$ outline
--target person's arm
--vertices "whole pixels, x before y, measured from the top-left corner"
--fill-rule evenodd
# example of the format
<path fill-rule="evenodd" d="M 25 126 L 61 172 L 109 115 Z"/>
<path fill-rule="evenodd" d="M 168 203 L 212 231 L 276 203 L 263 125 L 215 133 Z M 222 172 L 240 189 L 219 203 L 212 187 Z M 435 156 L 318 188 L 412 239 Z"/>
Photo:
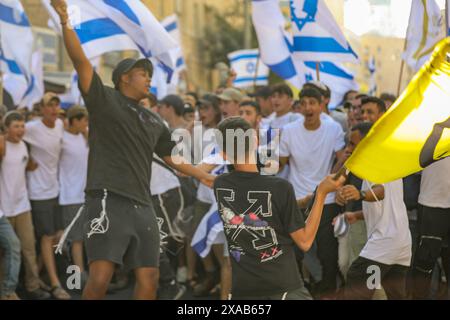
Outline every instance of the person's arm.
<path fill-rule="evenodd" d="M 313 197 L 312 193 L 311 195 L 307 195 L 307 196 L 303 198 L 297 199 L 297 204 L 300 208 L 304 209 L 306 208 L 308 203 L 311 199 Z"/>
<path fill-rule="evenodd" d="M 289 161 L 289 157 L 281 157 L 280 155 L 279 160 L 279 165 L 278 172 L 282 172 L 284 168 Z"/>
<path fill-rule="evenodd" d="M 345 212 L 344 214 L 346 219 L 349 224 L 353 224 L 360 220 L 364 220 L 364 216 L 362 211 L 358 211 L 354 212 Z"/>
<path fill-rule="evenodd" d="M 217 167 L 217 165 L 216 164 L 212 164 L 203 162 L 195 166 L 197 168 L 205 172 L 210 173 L 213 169 Z"/>
<path fill-rule="evenodd" d="M 338 180 L 334 180 L 332 176 L 328 176 L 321 182 L 317 189 L 314 203 L 304 227 L 294 232 L 290 233 L 291 237 L 300 249 L 305 252 L 309 250 L 314 240 L 318 230 L 325 201 L 325 199 L 328 193 L 336 191 L 345 181 L 345 177 L 341 176 Z"/>
<path fill-rule="evenodd" d="M 186 161 L 183 157 L 179 156 L 164 156 L 163 159 L 165 163 L 174 169 L 188 176 L 194 177 L 202 183 L 208 186 L 208 187 L 212 187 L 216 177 L 194 166 Z"/>
<path fill-rule="evenodd" d="M 349 155 L 344 151 L 346 150 L 340 150 L 335 153 L 336 161 L 331 171 L 331 173 L 335 173 L 339 171 L 343 166 L 345 162 L 349 157 Z"/>
<path fill-rule="evenodd" d="M 378 200 L 384 200 L 384 185 L 374 185 L 372 188 L 372 192 L 370 189 L 364 190 L 361 193 L 354 185 L 347 185 L 339 190 L 339 196 L 348 201 L 352 201 L 350 200 L 356 201 L 360 200 L 368 202 L 374 202 Z M 362 197 L 364 194 L 364 198 Z"/>
<path fill-rule="evenodd" d="M 53 7 L 59 16 L 62 29 L 64 43 L 69 56 L 78 75 L 81 92 L 87 94 L 89 91 L 93 76 L 93 67 L 83 50 L 79 39 L 76 33 L 69 24 L 69 18 L 67 10 L 67 4 L 65 0 L 52 0 L 51 3 Z"/>
<path fill-rule="evenodd" d="M 25 170 L 28 171 L 34 171 L 38 168 L 38 164 L 30 157 L 29 159 Z"/>

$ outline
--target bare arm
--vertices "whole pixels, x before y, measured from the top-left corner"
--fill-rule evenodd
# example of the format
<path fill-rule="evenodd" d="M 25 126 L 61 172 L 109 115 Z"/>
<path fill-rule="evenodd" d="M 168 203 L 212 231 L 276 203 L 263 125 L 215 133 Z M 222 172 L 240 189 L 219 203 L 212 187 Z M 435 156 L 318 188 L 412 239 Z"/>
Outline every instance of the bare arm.
<path fill-rule="evenodd" d="M 284 171 L 283 170 L 285 166 L 289 161 L 289 157 L 279 157 L 279 165 L 278 172 Z"/>
<path fill-rule="evenodd" d="M 349 155 L 345 153 L 345 149 L 344 149 L 335 153 L 336 158 L 336 162 L 333 167 L 331 173 L 335 173 L 341 169 L 347 159 L 348 159 Z"/>
<path fill-rule="evenodd" d="M 346 202 L 353 200 L 357 201 L 360 200 L 370 202 L 374 202 L 378 200 L 384 200 L 384 189 L 383 185 L 375 185 L 372 187 L 372 191 L 369 189 L 364 191 L 366 195 L 364 199 L 361 199 L 361 195 L 359 191 L 355 186 L 351 185 L 346 185 L 338 191 L 338 196 Z"/>
<path fill-rule="evenodd" d="M 336 182 L 330 175 L 322 181 L 317 189 L 316 194 L 315 200 L 312 208 L 307 220 L 305 223 L 305 227 L 294 232 L 290 234 L 291 238 L 292 238 L 299 248 L 305 252 L 309 250 L 316 236 L 319 226 L 326 196 L 329 193 L 334 191 L 345 182 L 345 177 L 340 177 Z"/>
<path fill-rule="evenodd" d="M 93 77 L 93 68 L 89 60 L 86 56 L 83 50 L 79 39 L 73 28 L 70 27 L 69 23 L 69 19 L 67 11 L 67 4 L 65 0 L 52 0 L 51 3 L 55 10 L 59 15 L 62 28 L 63 37 L 64 43 L 70 58 L 78 75 L 81 89 L 84 94 L 88 93 Z"/>
<path fill-rule="evenodd" d="M 179 156 L 167 156 L 163 158 L 164 162 L 171 167 L 176 170 L 188 176 L 193 177 L 197 179 L 202 183 L 209 187 L 213 187 L 212 186 L 216 177 L 200 169 L 195 167 L 191 163 L 187 163 L 185 159 Z"/>

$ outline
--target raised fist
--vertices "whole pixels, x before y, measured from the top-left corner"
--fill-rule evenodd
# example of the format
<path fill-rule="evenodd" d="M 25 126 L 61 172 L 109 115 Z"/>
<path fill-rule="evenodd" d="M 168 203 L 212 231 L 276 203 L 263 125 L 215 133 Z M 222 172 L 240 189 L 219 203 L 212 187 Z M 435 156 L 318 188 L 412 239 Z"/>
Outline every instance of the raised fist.
<path fill-rule="evenodd" d="M 63 21 L 67 21 L 68 17 L 67 6 L 67 4 L 65 0 L 51 0 L 51 4 L 61 19 Z"/>

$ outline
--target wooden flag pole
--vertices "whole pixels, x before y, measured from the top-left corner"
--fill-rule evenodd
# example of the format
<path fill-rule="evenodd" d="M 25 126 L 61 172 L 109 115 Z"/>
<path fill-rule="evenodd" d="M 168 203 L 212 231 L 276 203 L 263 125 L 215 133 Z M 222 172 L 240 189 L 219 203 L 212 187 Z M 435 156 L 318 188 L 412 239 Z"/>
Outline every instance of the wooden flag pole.
<path fill-rule="evenodd" d="M 400 94 L 402 77 L 403 75 L 404 65 L 404 59 L 400 57 L 401 59 L 401 64 L 399 77 L 397 91 L 397 98 Z M 410 11 L 410 15 L 408 21 L 408 26 L 406 32 L 404 43 L 403 53 L 404 53 L 407 47 L 407 40 L 410 28 L 411 13 L 412 9 Z"/>
<path fill-rule="evenodd" d="M 260 61 L 260 53 L 258 50 L 258 55 L 255 69 L 253 83 L 253 91 L 256 92 L 256 88 L 258 72 Z"/>
<path fill-rule="evenodd" d="M 317 81 L 320 81 L 320 62 L 316 62 L 316 75 Z"/>

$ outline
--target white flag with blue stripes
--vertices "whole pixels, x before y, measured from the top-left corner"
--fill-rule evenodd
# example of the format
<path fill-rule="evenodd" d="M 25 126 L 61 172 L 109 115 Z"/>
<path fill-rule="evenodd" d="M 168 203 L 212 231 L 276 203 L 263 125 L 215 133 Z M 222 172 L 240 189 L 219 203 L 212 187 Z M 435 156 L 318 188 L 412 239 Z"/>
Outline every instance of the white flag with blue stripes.
<path fill-rule="evenodd" d="M 44 92 L 43 83 L 42 54 L 38 51 L 33 53 L 34 42 L 34 38 L 28 18 L 20 2 L 16 0 L 0 0 L 0 69 L 3 75 L 4 88 L 11 96 L 15 105 L 19 107 L 31 107 L 40 100 Z"/>
<path fill-rule="evenodd" d="M 167 17 L 160 22 L 164 28 L 174 40 L 177 44 L 177 48 L 173 49 L 170 51 L 173 56 L 175 63 L 175 68 L 178 72 L 185 69 L 185 64 L 183 56 L 181 37 L 179 26 L 179 22 L 176 13 Z"/>
<path fill-rule="evenodd" d="M 70 14 L 70 19 L 76 33 L 81 43 L 84 52 L 89 59 L 97 57 L 109 52 L 117 51 L 130 50 L 139 51 L 138 47 L 128 34 L 114 21 L 109 17 L 101 12 L 99 9 L 91 4 L 95 1 L 77 0 L 66 0 L 68 5 L 68 10 Z M 42 0 L 42 1 L 48 12 L 53 23 L 52 27 L 56 28 L 60 33 L 62 32 L 58 16 L 50 4 L 50 0 Z"/>
<path fill-rule="evenodd" d="M 31 110 L 34 104 L 39 102 L 44 94 L 43 68 L 42 57 L 42 53 L 39 51 L 35 51 L 32 56 L 31 73 L 28 80 L 24 74 L 6 73 L 3 76 L 4 88 L 11 96 L 15 105 L 19 108 L 27 107 Z"/>
<path fill-rule="evenodd" d="M 78 0 L 66 0 L 71 22 L 79 38 L 86 56 L 90 59 L 100 56 L 105 53 L 114 51 L 133 50 L 138 51 L 142 57 L 156 57 L 163 62 L 168 69 L 173 71 L 175 63 L 168 52 L 177 46 L 175 42 L 143 3 L 139 1 L 111 0 L 98 0 L 94 1 Z M 42 0 L 56 26 L 60 31 L 59 19 L 56 13 L 50 5 L 50 0 Z"/>
<path fill-rule="evenodd" d="M 22 74 L 28 79 L 31 74 L 31 68 L 34 40 L 29 20 L 19 0 L 0 0 L 0 68 L 3 73 Z"/>
<path fill-rule="evenodd" d="M 353 62 L 358 63 L 358 57 L 351 47 L 329 9 L 326 5 L 325 0 L 290 0 L 292 26 L 293 34 L 293 46 L 294 58 L 305 61 Z"/>
<path fill-rule="evenodd" d="M 215 200 L 209 211 L 205 215 L 202 219 L 198 227 L 193 236 L 191 243 L 192 248 L 202 257 L 206 257 L 210 251 L 212 245 L 220 243 L 222 244 L 226 242 L 224 232 L 223 223 L 220 217 L 218 210 L 218 206 Z"/>
<path fill-rule="evenodd" d="M 328 108 L 333 109 L 339 106 L 345 93 L 350 90 L 359 90 L 359 86 L 356 82 L 353 74 L 347 70 L 346 70 L 344 66 L 330 62 L 320 62 L 319 65 L 320 81 L 327 85 L 331 91 L 331 99 Z M 302 75 L 304 84 L 305 83 L 318 80 L 316 74 L 316 62 L 304 62 L 296 61 L 297 66 L 299 71 Z"/>
<path fill-rule="evenodd" d="M 237 76 L 233 83 L 233 86 L 239 88 L 252 87 L 250 86 L 258 85 L 263 86 L 268 84 L 269 68 L 260 60 L 259 55 L 259 49 L 252 49 L 248 50 L 241 50 L 233 52 L 227 55 L 230 62 L 231 69 L 235 71 Z"/>
<path fill-rule="evenodd" d="M 289 82 L 297 88 L 301 88 L 301 81 L 292 58 L 290 49 L 292 38 L 285 30 L 285 20 L 281 11 L 278 0 L 252 0 L 252 18 L 258 40 L 259 46 L 261 53 L 261 60 L 276 74 L 283 79 Z"/>
<path fill-rule="evenodd" d="M 145 57 L 154 57 L 161 61 L 165 67 L 169 68 L 168 72 L 173 72 L 175 69 L 176 61 L 174 61 L 170 52 L 173 49 L 177 48 L 177 44 L 155 17 L 149 9 L 143 2 L 134 0 L 99 0 L 95 1 L 90 1 L 91 5 L 95 6 L 104 14 L 109 17 L 123 30 L 127 33 L 140 49 L 141 54 Z"/>
<path fill-rule="evenodd" d="M 151 87 L 150 92 L 155 95 L 157 99 L 161 99 L 165 97 L 165 96 L 169 94 L 169 85 L 168 80 L 169 82 L 168 76 L 169 76 L 164 67 L 161 63 L 152 59 L 151 59 L 153 63 L 154 67 L 153 76 L 152 75 Z"/>

